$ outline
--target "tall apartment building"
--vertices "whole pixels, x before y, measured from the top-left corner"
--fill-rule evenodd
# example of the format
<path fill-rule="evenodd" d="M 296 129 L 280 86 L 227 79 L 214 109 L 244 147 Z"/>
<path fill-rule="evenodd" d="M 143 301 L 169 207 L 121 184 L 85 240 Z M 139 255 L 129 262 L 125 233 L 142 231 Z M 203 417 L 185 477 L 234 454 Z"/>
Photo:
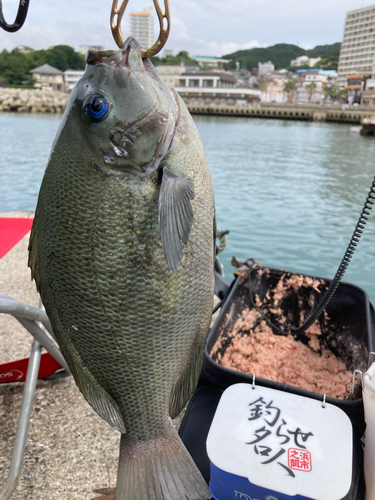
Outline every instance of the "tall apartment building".
<path fill-rule="evenodd" d="M 347 12 L 343 39 L 341 47 L 338 68 L 338 83 L 341 87 L 346 85 L 346 77 L 350 75 L 371 75 L 373 71 L 374 58 L 375 54 L 375 5 Z"/>
<path fill-rule="evenodd" d="M 142 48 L 146 50 L 152 46 L 154 42 L 153 31 L 153 16 L 152 14 L 153 10 L 153 6 L 148 6 L 144 8 L 144 13 L 130 13 L 130 34 L 136 38 L 141 44 Z"/>

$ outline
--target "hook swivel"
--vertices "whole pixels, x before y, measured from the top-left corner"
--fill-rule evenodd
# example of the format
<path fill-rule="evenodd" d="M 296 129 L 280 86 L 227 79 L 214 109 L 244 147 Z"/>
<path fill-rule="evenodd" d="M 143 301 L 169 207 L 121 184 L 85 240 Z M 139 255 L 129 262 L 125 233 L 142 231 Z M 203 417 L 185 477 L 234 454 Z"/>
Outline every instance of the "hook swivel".
<path fill-rule="evenodd" d="M 158 16 L 160 29 L 158 40 L 152 47 L 146 50 L 141 49 L 141 56 L 143 59 L 151 57 L 157 54 L 164 46 L 168 38 L 170 30 L 170 21 L 169 0 L 164 0 L 165 12 L 163 13 L 157 0 L 153 0 L 156 11 Z M 125 43 L 121 30 L 121 21 L 129 0 L 123 0 L 119 8 L 117 5 L 119 0 L 113 0 L 110 20 L 112 33 L 116 43 L 121 50 Z M 166 26 L 164 29 L 164 18 L 166 21 Z"/>

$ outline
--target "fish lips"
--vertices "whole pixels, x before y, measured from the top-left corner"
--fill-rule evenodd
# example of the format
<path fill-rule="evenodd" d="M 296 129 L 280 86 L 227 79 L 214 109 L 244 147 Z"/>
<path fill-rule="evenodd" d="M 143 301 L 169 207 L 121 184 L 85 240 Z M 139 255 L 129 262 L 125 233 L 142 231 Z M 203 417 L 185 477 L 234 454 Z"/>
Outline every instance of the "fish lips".
<path fill-rule="evenodd" d="M 86 63 L 89 65 L 105 64 L 114 67 L 122 67 L 130 70 L 134 69 L 135 70 L 145 71 L 144 65 L 141 56 L 141 47 L 138 41 L 133 37 L 128 37 L 123 48 L 118 50 L 110 50 L 104 51 L 93 49 L 89 49 L 86 55 Z"/>

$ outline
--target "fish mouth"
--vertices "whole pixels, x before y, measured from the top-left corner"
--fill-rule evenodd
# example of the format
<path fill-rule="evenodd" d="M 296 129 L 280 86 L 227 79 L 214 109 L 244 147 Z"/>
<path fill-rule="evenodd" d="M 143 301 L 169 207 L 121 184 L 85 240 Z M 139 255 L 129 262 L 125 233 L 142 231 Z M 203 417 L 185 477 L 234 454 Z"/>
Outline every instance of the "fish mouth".
<path fill-rule="evenodd" d="M 141 57 L 141 47 L 138 41 L 133 37 L 128 37 L 124 45 L 124 49 L 114 50 L 108 50 L 104 51 L 93 49 L 89 49 L 86 55 L 86 63 L 89 65 L 94 65 L 104 64 L 113 67 L 121 67 L 129 69 L 144 69 L 143 61 Z"/>

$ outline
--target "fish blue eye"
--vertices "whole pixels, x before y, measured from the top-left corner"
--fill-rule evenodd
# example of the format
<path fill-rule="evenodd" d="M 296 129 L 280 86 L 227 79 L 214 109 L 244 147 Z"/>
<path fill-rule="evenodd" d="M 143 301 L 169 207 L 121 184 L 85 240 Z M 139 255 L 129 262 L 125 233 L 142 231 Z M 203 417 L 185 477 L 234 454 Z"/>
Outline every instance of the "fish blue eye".
<path fill-rule="evenodd" d="M 87 103 L 86 108 L 88 115 L 94 120 L 100 120 L 105 117 L 109 109 L 109 104 L 107 100 L 103 95 L 99 94 L 95 94 L 90 97 Z"/>

